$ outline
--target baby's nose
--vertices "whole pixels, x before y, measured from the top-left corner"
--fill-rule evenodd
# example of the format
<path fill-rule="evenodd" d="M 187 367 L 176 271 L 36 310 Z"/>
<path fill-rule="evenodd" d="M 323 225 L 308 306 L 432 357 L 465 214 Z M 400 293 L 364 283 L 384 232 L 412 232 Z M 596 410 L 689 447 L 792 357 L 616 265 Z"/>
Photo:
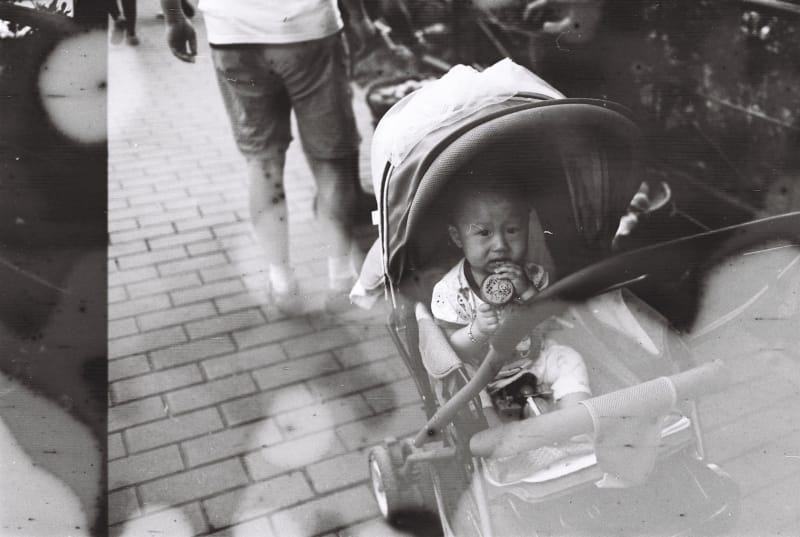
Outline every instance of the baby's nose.
<path fill-rule="evenodd" d="M 508 246 L 508 242 L 503 234 L 498 233 L 493 237 L 492 246 L 493 251 L 499 251 L 506 250 Z"/>

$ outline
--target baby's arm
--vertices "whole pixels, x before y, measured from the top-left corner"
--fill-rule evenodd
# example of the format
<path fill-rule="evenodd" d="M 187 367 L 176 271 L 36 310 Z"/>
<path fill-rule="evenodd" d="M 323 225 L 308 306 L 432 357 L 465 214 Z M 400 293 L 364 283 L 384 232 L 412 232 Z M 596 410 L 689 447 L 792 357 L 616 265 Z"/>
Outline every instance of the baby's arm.
<path fill-rule="evenodd" d="M 480 363 L 485 357 L 488 350 L 489 339 L 496 329 L 498 321 L 496 312 L 487 304 L 483 304 L 478 307 L 476 319 L 466 326 L 456 329 L 446 330 L 448 334 L 451 345 L 461 359 L 476 363 Z M 494 427 L 503 423 L 491 402 L 490 396 L 484 388 L 481 399 L 483 410 L 489 428 Z"/>
<path fill-rule="evenodd" d="M 489 306 L 485 304 L 479 305 L 476 312 L 460 298 L 463 293 L 457 281 L 453 281 L 448 275 L 434 286 L 431 304 L 431 312 L 439 325 L 443 327 L 452 347 L 463 361 L 474 363 L 480 363 L 486 355 L 489 339 L 497 328 L 498 320 L 496 312 Z"/>
<path fill-rule="evenodd" d="M 498 319 L 496 313 L 492 308 L 485 304 L 478 307 L 475 318 L 465 325 L 464 321 L 470 317 L 469 310 L 460 305 L 454 297 L 455 293 L 449 288 L 445 282 L 440 281 L 434 288 L 431 307 L 431 311 L 434 317 L 447 336 L 452 348 L 465 364 L 478 364 L 482 362 L 488 351 L 488 343 L 491 336 L 497 328 Z M 490 426 L 494 426 L 501 422 L 491 403 L 491 399 L 485 389 L 481 393 L 481 401 L 484 413 Z"/>
<path fill-rule="evenodd" d="M 487 304 L 480 304 L 475 319 L 466 326 L 448 332 L 449 339 L 452 347 L 461 358 L 479 364 L 485 357 L 488 347 L 489 339 L 497 328 L 498 324 L 497 312 Z"/>
<path fill-rule="evenodd" d="M 590 394 L 586 392 L 580 391 L 578 392 L 574 392 L 563 395 L 557 402 L 557 407 L 560 409 L 575 405 L 579 402 L 590 398 Z"/>
<path fill-rule="evenodd" d="M 563 408 L 577 403 L 591 397 L 591 392 L 587 368 L 581 355 L 572 347 L 554 342 L 551 340 L 546 342 L 542 358 L 545 362 L 544 382 L 550 385 L 555 399 L 559 408 Z"/>

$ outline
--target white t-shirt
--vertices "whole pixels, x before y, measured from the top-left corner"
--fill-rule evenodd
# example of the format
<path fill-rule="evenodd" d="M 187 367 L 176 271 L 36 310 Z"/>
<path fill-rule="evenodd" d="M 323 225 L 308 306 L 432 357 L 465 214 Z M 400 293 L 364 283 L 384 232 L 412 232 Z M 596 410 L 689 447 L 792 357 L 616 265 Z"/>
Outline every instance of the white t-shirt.
<path fill-rule="evenodd" d="M 335 33 L 343 28 L 343 21 L 335 0 L 200 0 L 198 7 L 203 12 L 209 42 L 216 45 L 249 43 L 278 44 L 294 43 L 323 38 Z"/>

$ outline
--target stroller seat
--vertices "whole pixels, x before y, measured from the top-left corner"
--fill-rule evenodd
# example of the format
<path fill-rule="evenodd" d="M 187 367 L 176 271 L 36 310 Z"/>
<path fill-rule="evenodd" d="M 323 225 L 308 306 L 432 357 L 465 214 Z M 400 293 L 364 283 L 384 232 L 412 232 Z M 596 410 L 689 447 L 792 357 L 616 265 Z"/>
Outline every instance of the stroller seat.
<path fill-rule="evenodd" d="M 593 442 L 589 435 L 583 435 L 560 444 L 544 446 L 511 456 L 500 457 L 484 456 L 482 467 L 483 475 L 490 486 L 497 488 L 524 486 L 528 488 L 526 496 L 553 493 L 553 482 L 557 490 L 562 490 L 558 483 L 572 486 L 602 479 L 605 472 L 599 465 Z M 417 302 L 415 312 L 419 334 L 419 349 L 423 364 L 433 385 L 438 387 L 446 377 L 458 373 L 466 376 L 470 373 L 450 345 L 446 335 L 435 322 L 427 306 Z M 690 419 L 679 412 L 673 411 L 662 417 L 658 458 L 664 458 L 687 446 L 692 440 Z M 609 368 L 617 378 L 624 365 L 609 357 Z M 627 371 L 624 378 L 635 378 L 634 372 Z M 442 389 L 435 389 L 436 395 L 441 398 Z M 561 483 L 563 479 L 571 475 L 575 476 Z M 602 371 L 594 370 L 595 374 L 603 375 Z M 612 299 L 606 302 L 614 304 L 618 303 Z M 600 301 L 594 300 L 596 306 Z"/>

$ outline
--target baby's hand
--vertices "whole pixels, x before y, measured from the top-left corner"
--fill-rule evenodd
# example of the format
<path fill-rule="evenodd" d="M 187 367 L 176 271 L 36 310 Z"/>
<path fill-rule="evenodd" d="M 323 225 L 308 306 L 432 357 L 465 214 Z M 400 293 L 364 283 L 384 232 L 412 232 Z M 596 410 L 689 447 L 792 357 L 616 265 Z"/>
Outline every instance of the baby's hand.
<path fill-rule="evenodd" d="M 513 263 L 503 263 L 495 272 L 498 276 L 509 279 L 514 287 L 517 296 L 523 295 L 532 285 L 523 269 L 519 266 Z"/>
<path fill-rule="evenodd" d="M 497 313 L 489 304 L 481 304 L 478 306 L 476 318 L 474 322 L 474 330 L 485 336 L 489 336 L 493 334 L 497 328 L 499 321 Z"/>

